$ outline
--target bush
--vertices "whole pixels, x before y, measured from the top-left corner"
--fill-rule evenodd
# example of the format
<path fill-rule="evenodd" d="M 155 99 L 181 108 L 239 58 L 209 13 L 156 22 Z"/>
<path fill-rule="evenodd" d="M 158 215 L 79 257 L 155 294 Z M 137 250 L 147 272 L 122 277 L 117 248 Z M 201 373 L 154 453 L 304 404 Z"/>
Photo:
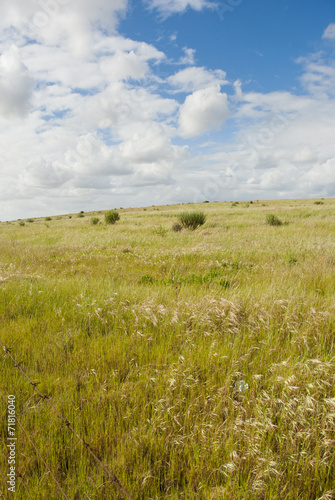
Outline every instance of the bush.
<path fill-rule="evenodd" d="M 172 230 L 176 232 L 178 232 L 182 230 L 182 225 L 180 223 L 176 222 L 174 222 L 172 226 Z"/>
<path fill-rule="evenodd" d="M 314 204 L 318 205 L 322 205 L 325 203 L 322 201 L 315 201 Z"/>
<path fill-rule="evenodd" d="M 193 230 L 194 230 L 199 226 L 204 224 L 206 220 L 206 215 L 202 212 L 184 212 L 178 215 L 178 219 L 181 225 L 186 228 Z"/>
<path fill-rule="evenodd" d="M 274 214 L 267 214 L 266 218 L 266 222 L 268 225 L 275 226 L 279 226 L 283 224 L 281 220 L 277 218 Z"/>
<path fill-rule="evenodd" d="M 91 219 L 91 223 L 92 225 L 96 225 L 98 224 L 100 219 L 97 217 L 92 217 Z"/>
<path fill-rule="evenodd" d="M 51 221 L 52 220 L 51 217 L 47 216 L 49 217 L 45 217 L 45 221 Z"/>
<path fill-rule="evenodd" d="M 81 212 L 79 213 L 78 213 L 77 217 L 79 218 L 83 218 L 84 216 L 85 215 Z"/>
<path fill-rule="evenodd" d="M 105 220 L 106 224 L 115 224 L 120 218 L 119 213 L 115 210 L 110 210 L 105 213 Z"/>
<path fill-rule="evenodd" d="M 25 222 L 21 221 L 19 223 L 20 226 L 25 226 Z"/>
<path fill-rule="evenodd" d="M 27 222 L 32 223 L 34 222 L 34 219 L 33 218 L 29 218 L 28 220 L 27 218 Z"/>

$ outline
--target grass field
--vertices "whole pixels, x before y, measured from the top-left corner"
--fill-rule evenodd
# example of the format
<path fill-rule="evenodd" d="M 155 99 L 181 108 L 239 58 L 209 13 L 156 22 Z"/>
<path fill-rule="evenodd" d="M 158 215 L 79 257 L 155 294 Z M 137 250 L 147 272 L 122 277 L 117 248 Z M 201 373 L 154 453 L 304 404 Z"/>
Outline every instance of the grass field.
<path fill-rule="evenodd" d="M 335 306 L 335 199 L 324 199 L 320 205 L 311 200 L 262 201 L 153 207 L 119 210 L 120 220 L 114 225 L 105 225 L 102 212 L 46 218 L 0 224 L 0 339 L 34 382 L 113 473 L 133 499 L 188 499 L 207 500 L 236 499 L 323 500 L 335 498 L 335 365 L 334 346 Z M 125 498 L 114 483 L 18 369 L 5 351 L 0 352 L 0 390 L 4 396 L 15 395 L 17 416 L 70 500 Z M 15 499 L 54 500 L 64 497 L 22 430 L 17 425 L 16 465 L 25 485 L 17 477 Z M 0 487 L 6 499 L 14 496 L 6 491 L 7 458 L 5 445 L 8 438 L 5 401 L 1 398 Z M 178 214 L 185 210 L 203 210 L 207 223 L 195 230 L 171 231 Z M 266 214 L 275 214 L 285 224 L 274 227 L 266 224 Z M 101 221 L 91 225 L 92 215 Z"/>

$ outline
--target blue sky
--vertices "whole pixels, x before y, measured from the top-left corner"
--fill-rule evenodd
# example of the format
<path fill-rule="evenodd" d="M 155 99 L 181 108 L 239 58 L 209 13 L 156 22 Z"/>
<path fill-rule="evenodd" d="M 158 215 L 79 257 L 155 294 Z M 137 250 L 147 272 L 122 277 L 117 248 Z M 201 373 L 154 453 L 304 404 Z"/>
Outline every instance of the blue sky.
<path fill-rule="evenodd" d="M 333 0 L 310 1 L 208 0 L 81 0 L 80 9 L 76 0 L 12 0 L 10 7 L 1 4 L 0 12 L 0 220 L 127 206 L 141 206 L 164 203 L 285 198 L 335 197 L 335 6 Z"/>

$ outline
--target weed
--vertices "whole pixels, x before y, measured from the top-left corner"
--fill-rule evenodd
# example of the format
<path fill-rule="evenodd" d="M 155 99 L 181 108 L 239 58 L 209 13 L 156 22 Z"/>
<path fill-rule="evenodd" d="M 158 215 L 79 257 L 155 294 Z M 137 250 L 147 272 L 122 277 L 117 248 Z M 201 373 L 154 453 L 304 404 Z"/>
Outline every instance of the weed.
<path fill-rule="evenodd" d="M 180 223 L 176 222 L 174 222 L 172 226 L 172 231 L 176 232 L 180 232 L 182 229 L 182 225 Z"/>
<path fill-rule="evenodd" d="M 155 282 L 155 279 L 151 276 L 147 274 L 140 276 L 140 283 L 147 284 L 151 284 Z"/>
<path fill-rule="evenodd" d="M 266 217 L 266 224 L 273 226 L 280 226 L 283 224 L 282 222 L 276 215 L 272 214 L 267 214 Z"/>
<path fill-rule="evenodd" d="M 97 217 L 92 217 L 90 222 L 91 222 L 92 225 L 96 225 L 98 224 L 100 219 Z"/>
<path fill-rule="evenodd" d="M 154 230 L 154 233 L 163 237 L 166 236 L 167 232 L 168 232 L 166 228 L 164 228 L 160 223 L 159 227 Z"/>
<path fill-rule="evenodd" d="M 196 212 L 184 212 L 179 214 L 178 217 L 179 222 L 182 226 L 183 227 L 189 229 L 194 230 L 199 226 L 204 224 L 206 220 L 206 215 L 202 212 L 198 212 L 194 211 Z"/>

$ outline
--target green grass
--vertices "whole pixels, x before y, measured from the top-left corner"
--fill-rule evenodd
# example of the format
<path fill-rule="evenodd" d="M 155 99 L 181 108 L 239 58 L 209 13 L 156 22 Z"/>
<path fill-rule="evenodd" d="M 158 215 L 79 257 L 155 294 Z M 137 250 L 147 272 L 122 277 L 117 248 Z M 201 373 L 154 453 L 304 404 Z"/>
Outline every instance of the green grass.
<path fill-rule="evenodd" d="M 335 473 L 335 362 L 334 351 L 335 231 L 334 218 L 335 200 L 327 199 L 323 206 L 308 200 L 255 202 L 245 211 L 242 204 L 214 203 L 192 205 L 192 210 L 205 212 L 207 222 L 195 231 L 174 232 L 170 227 L 184 207 L 179 205 L 119 210 L 120 219 L 116 225 L 91 225 L 92 212 L 82 218 L 66 216 L 46 226 L 44 218 L 34 218 L 34 224 L 0 224 L 0 338 L 31 378 L 112 471 L 134 499 L 259 500 L 286 500 L 332 498 Z M 17 415 L 70 499 L 122 499 L 119 491 L 43 399 L 39 397 L 8 356 L 1 354 L 0 388 L 3 393 L 16 395 Z M 62 496 L 23 432 L 18 429 L 17 465 L 32 498 L 56 500 Z M 278 231 L 266 224 L 266 215 L 274 213 L 287 222 Z M 0 398 L 2 416 L 0 434 L 7 442 L 6 407 Z M 7 475 L 5 448 L 0 438 L 0 471 Z M 18 477 L 15 499 L 28 499 Z M 237 389 L 243 379 L 249 386 L 242 392 Z M 5 491 L 5 482 L 0 472 L 0 490 Z"/>

